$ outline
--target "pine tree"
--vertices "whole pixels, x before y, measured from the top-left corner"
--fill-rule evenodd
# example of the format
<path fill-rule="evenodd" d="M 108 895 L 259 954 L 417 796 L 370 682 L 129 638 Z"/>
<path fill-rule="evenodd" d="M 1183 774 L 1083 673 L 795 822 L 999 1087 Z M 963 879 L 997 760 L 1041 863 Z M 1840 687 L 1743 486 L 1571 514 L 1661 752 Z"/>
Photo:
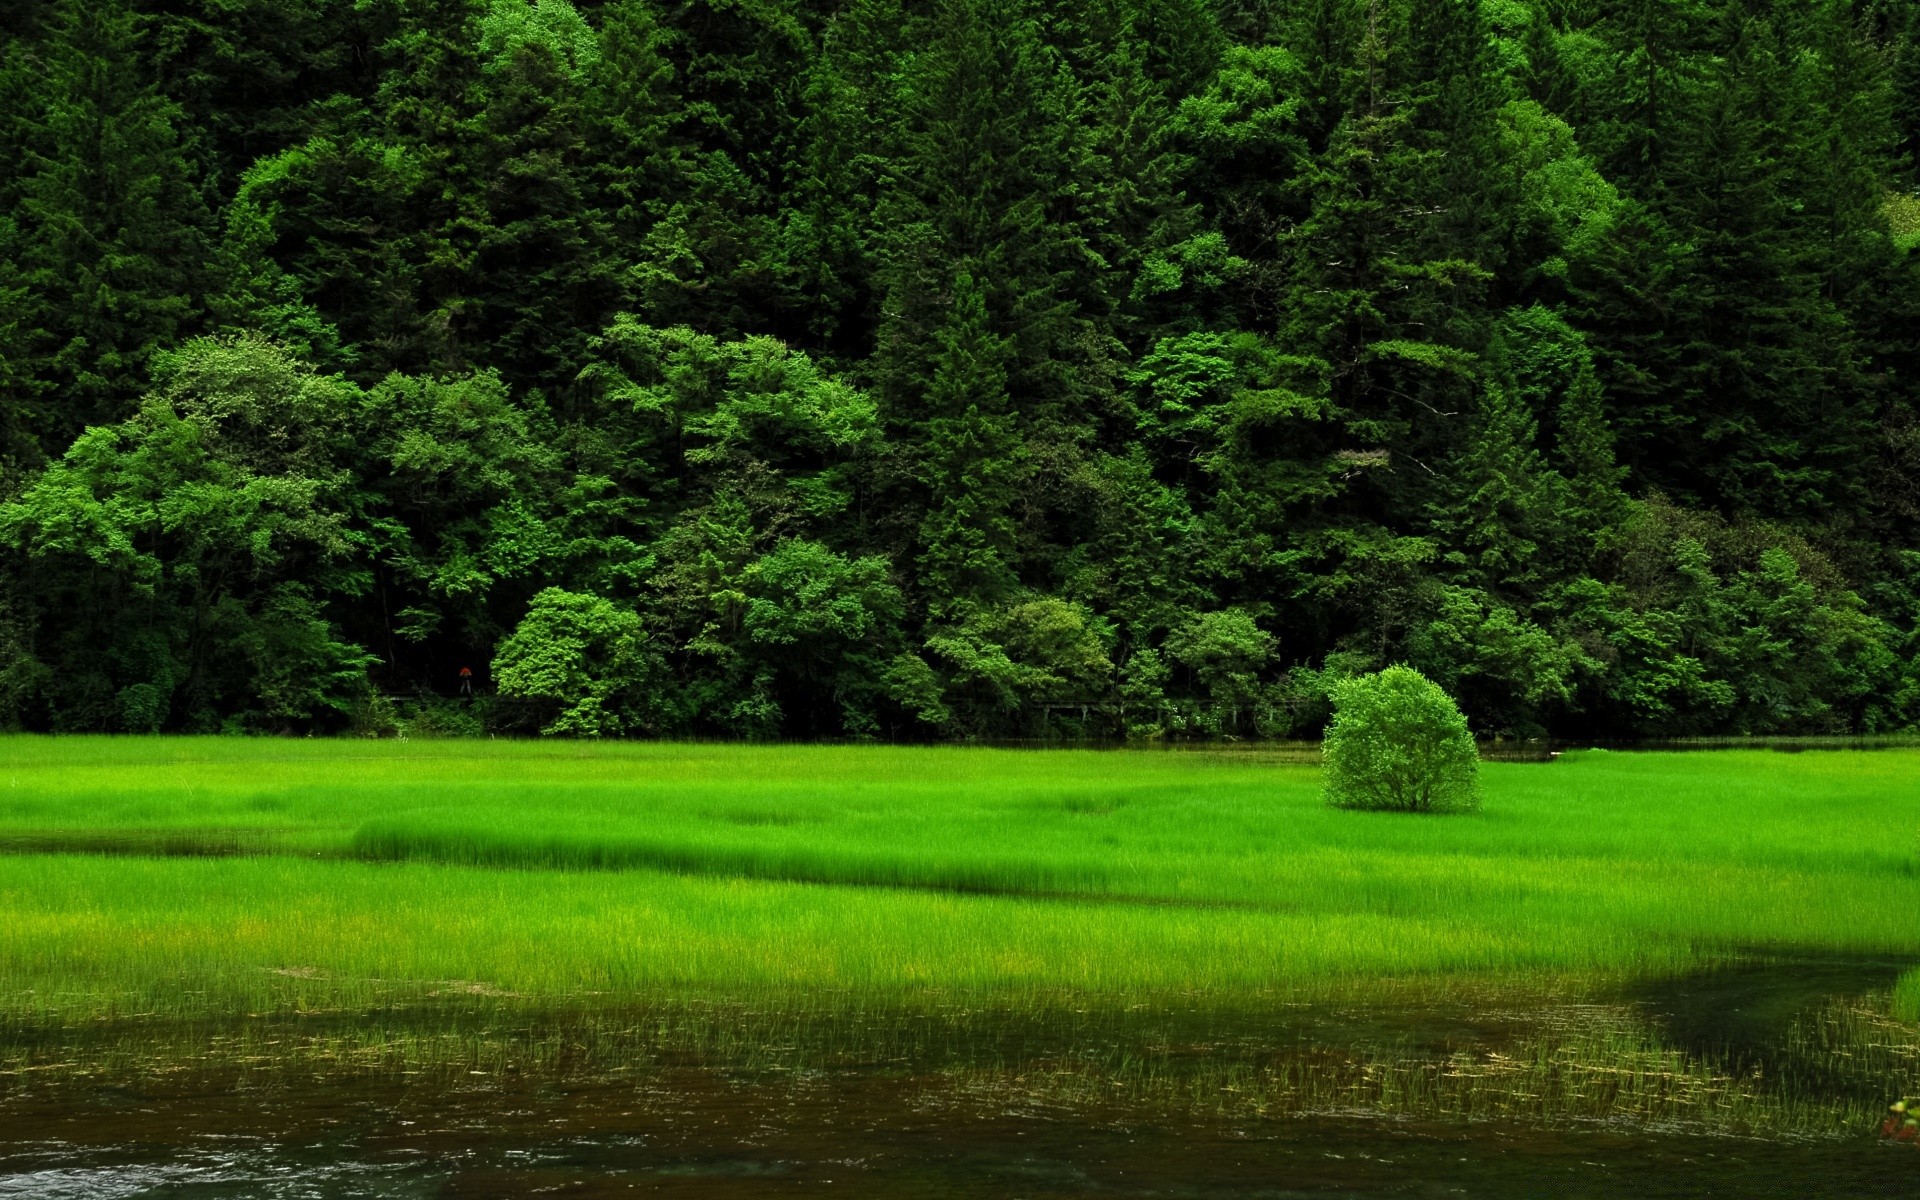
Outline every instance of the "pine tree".
<path fill-rule="evenodd" d="M 889 173 L 887 196 L 879 214 L 887 233 L 878 274 L 884 296 L 875 367 L 895 405 L 910 413 L 925 385 L 926 353 L 946 324 L 951 282 L 957 272 L 971 275 L 980 293 L 990 331 L 1007 342 L 1007 383 L 1026 419 L 1074 422 L 1081 417 L 1071 363 L 1085 351 L 1074 301 L 1093 266 L 1074 206 L 1075 183 L 1086 152 L 1071 109 L 1074 102 L 1023 0 L 943 0 L 916 33 L 928 46 L 906 81 L 909 125 Z"/>
<path fill-rule="evenodd" d="M 670 38 L 649 0 L 616 0 L 602 12 L 599 55 L 588 74 L 586 125 L 591 184 L 604 211 L 608 252 L 624 270 L 642 257 L 645 238 L 667 205 L 687 191 L 692 149 L 678 127 L 684 102 L 679 93 L 675 68 L 668 56 Z"/>
<path fill-rule="evenodd" d="M 1889 61 L 1889 83 L 1896 102 L 1890 114 L 1895 153 L 1899 156 L 1905 183 L 1920 182 L 1920 8 L 1905 0 L 1867 0 L 1861 24 L 1875 35 Z"/>
<path fill-rule="evenodd" d="M 1622 488 L 1627 473 L 1617 465 L 1614 446 L 1615 439 L 1605 413 L 1603 391 L 1590 360 L 1582 360 L 1555 414 L 1558 431 L 1557 447 L 1562 470 L 1569 483 L 1563 521 L 1589 550 L 1602 548 L 1626 516 L 1627 498 Z"/>
<path fill-rule="evenodd" d="M 1528 521 L 1550 570 L 1562 578 L 1589 570 L 1596 550 L 1606 542 L 1626 515 L 1625 472 L 1617 466 L 1604 394 L 1585 338 L 1554 311 L 1536 305 L 1503 314 L 1488 358 L 1489 382 L 1506 394 L 1525 420 L 1551 427 L 1552 455 L 1540 457 L 1528 473 L 1535 482 Z M 1530 448 L 1535 442 L 1531 432 L 1525 441 Z"/>
<path fill-rule="evenodd" d="M 1110 40 L 1091 49 L 1084 106 L 1091 130 L 1086 203 L 1090 247 L 1109 270 L 1086 280 L 1098 290 L 1078 298 L 1082 311 L 1101 315 L 1108 329 L 1136 354 L 1167 333 L 1183 332 L 1200 324 L 1209 301 L 1237 266 L 1220 237 L 1204 229 L 1200 208 L 1185 191 L 1193 166 L 1192 158 L 1176 148 L 1168 95 L 1150 73 L 1150 46 L 1129 21 L 1107 35 Z"/>
<path fill-rule="evenodd" d="M 493 232 L 486 201 L 490 178 L 486 156 L 483 63 L 479 48 L 480 0 L 369 0 L 359 7 L 376 50 L 377 84 L 370 97 L 340 96 L 320 112 L 315 136 L 248 169 L 241 195 L 248 212 L 233 214 L 269 224 L 245 234 L 247 240 L 271 248 L 279 270 L 296 282 L 299 296 L 340 333 L 342 355 L 370 383 L 392 372 L 453 372 L 479 365 L 472 336 L 480 312 L 476 257 Z M 246 293 L 276 293 L 271 280 L 250 280 L 242 273 L 234 282 L 238 308 L 258 306 Z"/>
<path fill-rule="evenodd" d="M 15 464 L 36 465 L 44 458 L 37 427 L 40 410 L 29 341 L 31 310 L 22 259 L 24 251 L 17 219 L 22 178 L 18 173 L 0 173 L 0 491 L 4 491 Z M 34 27 L 23 10 L 19 35 L 0 42 L 0 161 L 17 163 L 24 160 L 34 133 L 29 118 L 33 105 L 34 66 L 25 33 Z"/>
<path fill-rule="evenodd" d="M 517 1 L 495 4 L 481 25 L 485 101 L 483 123 L 488 233 L 474 257 L 479 301 L 473 332 L 482 359 L 520 389 L 567 387 L 586 359 L 588 341 L 611 319 L 621 300 L 617 266 L 607 259 L 603 217 L 595 205 L 583 129 L 588 79 L 603 55 L 598 37 L 567 0 L 544 0 L 535 8 Z"/>
<path fill-rule="evenodd" d="M 663 5 L 658 19 L 665 38 L 654 38 L 636 24 L 634 36 L 645 45 L 634 67 L 644 73 L 652 56 L 664 53 L 673 65 L 673 78 L 649 80 L 646 96 L 671 103 L 669 133 L 671 183 L 652 197 L 650 218 L 628 274 L 629 302 L 654 321 L 687 323 L 718 335 L 758 332 L 795 333 L 803 322 L 779 234 L 784 211 L 795 202 L 796 118 L 812 38 L 794 5 L 784 0 L 739 4 L 700 0 L 679 0 Z M 617 149 L 617 157 L 631 158 L 636 147 Z"/>
<path fill-rule="evenodd" d="M 1381 0 L 1357 0 L 1345 6 L 1329 3 L 1318 11 L 1333 29 L 1307 29 L 1307 44 L 1337 59 L 1308 65 L 1308 77 L 1332 93 L 1308 101 L 1332 127 L 1309 134 L 1313 152 L 1301 177 L 1311 196 L 1307 213 L 1287 235 L 1291 255 L 1282 342 L 1327 364 L 1332 400 L 1353 438 L 1368 448 L 1388 447 L 1417 463 L 1447 452 L 1453 415 L 1472 403 L 1471 363 L 1486 339 L 1487 287 L 1500 238 L 1479 197 L 1500 192 L 1493 163 L 1495 95 L 1483 87 L 1455 88 L 1447 80 L 1486 32 L 1472 9 L 1449 2 L 1425 33 L 1434 53 L 1415 52 L 1403 13 Z"/>
<path fill-rule="evenodd" d="M 929 499 L 920 530 L 922 581 L 934 611 L 944 616 L 960 615 L 967 606 L 1005 599 L 1014 590 L 1014 526 L 1010 510 L 1020 469 L 1019 446 L 1007 394 L 1007 341 L 991 333 L 983 289 L 967 274 L 955 277 L 947 321 L 939 333 L 925 402 L 928 415 L 918 456 Z"/>
<path fill-rule="evenodd" d="M 386 285 L 388 306 L 369 315 L 361 343 L 367 364 L 414 371 L 459 371 L 479 364 L 468 342 L 478 307 L 477 257 L 493 226 L 487 208 L 485 94 L 479 40 L 480 0 L 380 0 L 394 25 L 380 48 L 385 67 L 375 99 L 383 139 L 403 164 L 385 183 L 405 189 L 397 195 L 367 197 L 391 207 L 393 226 L 372 252 L 388 260 L 373 269 Z"/>
<path fill-rule="evenodd" d="M 221 194 L 228 194 L 251 164 L 299 142 L 310 131 L 317 107 L 334 95 L 364 93 L 373 81 L 367 66 L 373 57 L 364 7 L 351 0 L 173 0 L 165 4 L 145 4 L 148 35 L 144 56 L 151 64 L 160 87 L 182 110 L 181 132 L 196 173 Z"/>
<path fill-rule="evenodd" d="M 837 11 L 821 34 L 819 50 L 808 66 L 798 180 L 784 233 L 797 288 L 809 298 L 808 331 L 818 341 L 851 358 L 867 355 L 873 343 L 879 223 L 875 213 L 888 163 L 897 145 L 906 113 L 901 83 L 907 20 L 899 0 L 854 0 Z"/>
<path fill-rule="evenodd" d="M 1070 91 L 1022 0 L 943 0 L 915 33 L 928 46 L 904 81 L 907 121 L 888 171 L 887 192 L 876 214 L 885 238 L 875 249 L 882 314 L 872 363 L 890 424 L 917 445 L 925 438 L 915 490 L 929 520 L 965 539 L 965 558 L 1006 554 L 1016 453 L 1040 439 L 1070 455 L 1088 436 L 1102 374 L 1090 358 L 1103 350 L 1077 299 L 1097 293 L 1098 265 L 1087 249 L 1075 193 L 1086 151 Z M 928 603 L 935 609 L 1003 587 L 1008 565 L 942 569 L 928 580 Z M 954 491 L 964 479 L 981 494 L 964 498 Z M 988 354 L 991 360 L 968 365 L 973 354 Z"/>
<path fill-rule="evenodd" d="M 1640 198 L 1652 197 L 1662 176 L 1672 137 L 1687 123 L 1695 55 L 1701 30 L 1711 24 L 1705 7 L 1712 0 L 1611 0 L 1600 23 L 1618 53 L 1605 95 L 1593 98 L 1600 113 L 1591 140 L 1609 177 Z"/>
<path fill-rule="evenodd" d="M 1415 110 L 1409 139 L 1413 153 L 1408 164 L 1415 176 L 1405 186 L 1433 213 L 1422 231 L 1424 257 L 1433 262 L 1459 261 L 1497 281 L 1504 266 L 1503 252 L 1514 203 L 1507 173 L 1501 170 L 1497 114 L 1507 97 L 1492 49 L 1493 38 L 1478 0 L 1432 0 L 1413 5 L 1404 35 L 1409 47 L 1400 70 L 1408 77 L 1402 88 Z M 1485 334 L 1464 330 L 1456 336 L 1475 342 Z M 1499 303 L 1497 288 L 1487 302 Z M 1447 308 L 1458 311 L 1458 300 Z"/>
<path fill-rule="evenodd" d="M 1668 414 L 1660 440 L 1643 451 L 1656 482 L 1693 493 L 1727 511 L 1819 518 L 1856 502 L 1846 495 L 1845 464 L 1858 458 L 1864 425 L 1852 376 L 1853 338 L 1844 316 L 1823 293 L 1796 205 L 1790 106 L 1796 102 L 1790 63 L 1798 47 L 1783 45 L 1774 26 L 1760 17 L 1732 16 L 1725 54 L 1702 84 L 1684 135 L 1673 139 L 1659 178 L 1662 216 L 1678 230 L 1686 247 L 1666 290 L 1672 356 L 1664 371 Z"/>
<path fill-rule="evenodd" d="M 1525 403 L 1498 380 L 1490 380 L 1481 389 L 1466 439 L 1449 463 L 1440 500 L 1433 506 L 1434 527 L 1450 550 L 1445 558 L 1460 580 L 1488 591 L 1531 594 L 1538 588 L 1544 523 L 1552 521 L 1555 497 L 1549 468 L 1536 446 L 1537 424 Z"/>
<path fill-rule="evenodd" d="M 25 363 L 36 394 L 26 402 L 26 420 L 48 450 L 63 444 L 82 426 L 116 419 L 129 409 L 152 351 L 196 325 L 210 217 L 187 167 L 176 131 L 178 111 L 151 83 L 142 58 L 137 16 L 123 0 L 61 0 L 50 21 L 37 65 L 42 130 L 28 151 L 20 191 L 18 231 L 20 282 L 25 287 Z"/>

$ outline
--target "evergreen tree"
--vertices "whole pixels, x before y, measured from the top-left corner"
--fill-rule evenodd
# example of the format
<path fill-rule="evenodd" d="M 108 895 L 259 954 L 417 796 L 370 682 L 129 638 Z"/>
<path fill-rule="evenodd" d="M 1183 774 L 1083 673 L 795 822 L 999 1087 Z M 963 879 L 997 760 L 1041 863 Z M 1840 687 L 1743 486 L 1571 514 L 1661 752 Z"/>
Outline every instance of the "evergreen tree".
<path fill-rule="evenodd" d="M 1018 0 L 943 0 L 915 31 L 928 47 L 905 82 L 909 125 L 889 171 L 886 199 L 878 215 L 886 228 L 879 275 L 884 294 L 874 369 L 904 416 L 916 410 L 929 379 L 925 369 L 952 302 L 949 284 L 961 272 L 974 278 L 991 333 L 1007 342 L 1007 383 L 1027 419 L 1077 422 L 1083 400 L 1072 362 L 1086 353 L 1073 298 L 1093 266 L 1073 203 L 1085 146 L 1073 118 L 1074 93 L 1063 87 L 1056 59 L 1041 40 L 1035 18 Z"/>
<path fill-rule="evenodd" d="M 987 566 L 981 555 L 1005 555 L 1013 448 L 1040 439 L 1072 445 L 1086 436 L 1104 350 L 1074 298 L 1097 294 L 1097 267 L 1082 231 L 1074 184 L 1086 155 L 1074 102 L 1031 14 L 1016 0 L 942 0 L 917 33 L 929 46 L 904 82 L 908 120 L 877 216 L 885 231 L 876 274 L 883 299 L 873 368 L 891 422 L 919 446 L 917 491 L 933 528 L 972 528 L 963 558 L 975 564 L 944 573 L 928 587 L 927 602 L 937 612 L 982 590 L 999 589 L 1015 563 Z M 986 494 L 963 498 L 958 491 L 977 484 Z"/>
<path fill-rule="evenodd" d="M 1667 285 L 1667 320 L 1672 357 L 1663 366 L 1665 396 L 1643 451 L 1647 477 L 1677 493 L 1683 488 L 1728 511 L 1819 517 L 1857 507 L 1858 495 L 1849 495 L 1843 466 L 1862 455 L 1864 426 L 1853 370 L 1854 342 L 1844 316 L 1824 294 L 1804 250 L 1802 222 L 1794 211 L 1788 107 L 1796 92 L 1774 28 L 1762 18 L 1735 16 L 1726 55 L 1701 85 L 1694 115 L 1661 170 L 1662 212 L 1687 245 Z"/>
<path fill-rule="evenodd" d="M 1709 6 L 1714 0 L 1612 0 L 1603 7 L 1600 24 L 1616 56 L 1601 77 L 1600 94 L 1583 98 L 1594 129 L 1593 142 L 1609 178 L 1643 200 L 1656 197 L 1674 135 L 1688 124 L 1700 33 L 1711 25 Z"/>
<path fill-rule="evenodd" d="M 648 256 L 647 237 L 674 202 L 690 193 L 695 150 L 679 127 L 684 102 L 679 93 L 675 67 L 668 56 L 670 38 L 648 0 L 618 0 L 602 11 L 599 54 L 587 75 L 586 133 L 590 184 L 603 212 L 605 251 L 615 268 L 631 276 Z M 645 285 L 630 279 L 623 282 L 623 293 L 630 298 Z"/>
<path fill-rule="evenodd" d="M 629 273 L 628 303 L 662 323 L 684 322 L 716 334 L 755 332 L 797 333 L 804 304 L 791 293 L 790 266 L 783 260 L 780 230 L 783 211 L 794 204 L 797 114 L 812 37 L 794 6 L 782 0 L 738 4 L 704 0 L 682 0 L 665 5 L 659 21 L 666 37 L 654 40 L 638 23 L 632 35 L 645 44 L 631 70 L 649 72 L 651 57 L 664 51 L 673 65 L 673 80 L 649 77 L 644 95 L 673 103 L 667 143 L 672 181 L 653 196 L 651 218 Z M 634 146 L 616 146 L 615 160 L 631 160 Z M 642 142 L 653 156 L 664 150 Z"/>
<path fill-rule="evenodd" d="M 922 580 L 936 613 L 964 611 L 964 604 L 1003 601 L 1014 590 L 1012 501 L 1020 469 L 1017 441 L 1007 391 L 1008 344 L 990 331 L 984 293 L 970 275 L 956 277 L 947 322 L 939 333 L 931 378 L 924 401 L 927 413 L 921 451 L 923 479 L 929 494 L 928 510 L 920 529 Z"/>
<path fill-rule="evenodd" d="M 486 161 L 485 205 L 488 233 L 476 251 L 474 265 L 479 301 L 473 337 L 485 345 L 480 357 L 517 387 L 557 389 L 581 368 L 591 336 L 608 321 L 623 300 L 616 262 L 608 259 L 604 216 L 591 201 L 591 178 L 582 126 L 587 82 L 603 55 L 598 37 L 567 0 L 542 0 L 536 7 L 519 0 L 497 0 L 481 24 L 485 100 L 483 134 Z"/>
<path fill-rule="evenodd" d="M 881 246 L 876 208 L 888 162 L 907 112 L 902 84 L 907 19 L 899 0 L 854 0 L 840 8 L 824 30 L 807 78 L 799 176 L 784 235 L 796 285 L 810 300 L 809 334 L 838 352 L 857 358 L 871 352 L 875 319 L 876 262 Z"/>
<path fill-rule="evenodd" d="M 349 0 L 177 0 L 164 4 L 143 4 L 148 35 L 146 52 L 160 87 L 182 110 L 181 133 L 196 175 L 227 195 L 249 165 L 299 142 L 310 132 L 316 108 L 337 93 L 363 90 L 369 82 L 365 65 L 374 57 L 363 9 Z"/>
<path fill-rule="evenodd" d="M 1891 115 L 1891 134 L 1901 161 L 1903 182 L 1920 182 L 1920 10 L 1905 0 L 1867 0 L 1862 25 L 1874 35 L 1890 62 L 1889 81 L 1895 102 Z"/>
<path fill-rule="evenodd" d="M 1200 207 L 1184 191 L 1194 165 L 1175 145 L 1171 107 L 1161 86 L 1150 76 L 1147 41 L 1129 25 L 1113 33 L 1113 42 L 1100 48 L 1100 62 L 1087 89 L 1085 107 L 1091 128 L 1086 207 L 1090 247 L 1108 270 L 1089 280 L 1099 292 L 1079 298 L 1082 311 L 1106 316 L 1108 328 L 1130 349 L 1138 351 L 1158 336 L 1198 326 L 1216 293 L 1238 269 L 1222 237 L 1202 227 Z"/>
<path fill-rule="evenodd" d="M 128 411 L 153 351 L 194 329 L 206 284 L 200 273 L 207 256 L 208 214 L 181 151 L 176 129 L 179 110 L 157 91 L 143 61 L 137 16 L 123 0 L 60 0 L 36 54 L 38 133 L 26 150 L 15 233 L 26 330 L 14 336 L 34 393 L 23 402 L 24 421 L 49 449 L 60 447 L 84 424 L 114 420 Z"/>

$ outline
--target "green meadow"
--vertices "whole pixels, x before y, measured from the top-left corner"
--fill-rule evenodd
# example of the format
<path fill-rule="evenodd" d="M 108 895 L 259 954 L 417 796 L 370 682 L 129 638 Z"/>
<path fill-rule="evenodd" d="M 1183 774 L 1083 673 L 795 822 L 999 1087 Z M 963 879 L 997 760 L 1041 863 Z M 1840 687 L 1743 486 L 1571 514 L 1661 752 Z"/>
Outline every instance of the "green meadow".
<path fill-rule="evenodd" d="M 1470 816 L 1424 817 L 1329 810 L 1321 803 L 1318 765 L 1306 748 L 1090 751 L 970 748 L 12 737 L 0 743 L 0 1011 L 9 1021 L 62 1027 L 129 1015 L 195 1019 L 443 1003 L 582 1011 L 665 998 L 822 1004 L 911 1003 L 925 996 L 1019 1005 L 1037 997 L 1112 1003 L 1179 995 L 1225 1004 L 1463 980 L 1651 977 L 1769 951 L 1920 957 L 1920 751 L 1573 752 L 1550 763 L 1485 763 L 1483 810 Z M 1895 993 L 1898 1012 L 1920 1016 L 1920 980 L 1909 974 Z"/>

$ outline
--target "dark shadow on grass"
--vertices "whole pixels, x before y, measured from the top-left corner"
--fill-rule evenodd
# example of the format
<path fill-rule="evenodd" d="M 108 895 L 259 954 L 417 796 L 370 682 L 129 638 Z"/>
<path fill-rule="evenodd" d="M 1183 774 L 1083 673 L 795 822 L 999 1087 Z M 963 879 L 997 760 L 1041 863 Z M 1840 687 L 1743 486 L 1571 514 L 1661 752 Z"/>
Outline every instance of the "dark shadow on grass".
<path fill-rule="evenodd" d="M 430 845 L 401 847 L 382 842 L 359 842 L 338 856 L 371 863 L 413 862 L 492 870 L 611 872 L 643 871 L 695 878 L 740 879 L 789 884 L 1032 900 L 1059 903 L 1227 911 L 1270 912 L 1295 911 L 1299 906 L 1226 899 L 1146 895 L 1089 888 L 1079 889 L 962 878 L 862 877 L 823 866 L 743 860 L 684 847 L 623 845 L 586 854 L 561 853 L 488 847 L 478 853 L 466 846 L 444 852 Z"/>
<path fill-rule="evenodd" d="M 32 832 L 0 834 L 0 855 L 38 855 L 75 854 L 125 857 L 206 858 L 253 857 L 293 853 L 279 831 L 240 829 L 183 829 L 175 830 L 36 830 Z"/>
<path fill-rule="evenodd" d="M 1684 974 L 1646 981 L 1631 992 L 1673 1046 L 1737 1076 L 1756 1075 L 1766 1085 L 1801 1095 L 1841 1096 L 1865 1102 L 1885 1102 L 1884 1082 L 1862 1078 L 1845 1058 L 1821 1053 L 1818 1044 L 1789 1036 L 1795 1025 L 1826 1004 L 1861 999 L 1874 992 L 1891 990 L 1915 960 L 1892 956 L 1759 949 L 1732 961 Z"/>
<path fill-rule="evenodd" d="M 827 870 L 784 869 L 760 863 L 750 867 L 727 861 L 703 861 L 698 855 L 633 853 L 599 858 L 589 856 L 549 858 L 538 855 L 469 855 L 359 847 L 322 848 L 291 845 L 279 831 L 238 829 L 234 830 L 37 830 L 30 833 L 0 834 L 0 856 L 81 855 L 135 858 L 206 858 L 298 857 L 375 864 L 412 863 L 497 871 L 560 872 L 650 872 L 694 878 L 732 878 L 801 885 L 902 891 L 1087 905 L 1254 912 L 1294 911 L 1298 906 L 1225 899 L 1143 895 L 1089 889 L 1051 888 L 961 880 L 868 879 L 838 876 Z"/>

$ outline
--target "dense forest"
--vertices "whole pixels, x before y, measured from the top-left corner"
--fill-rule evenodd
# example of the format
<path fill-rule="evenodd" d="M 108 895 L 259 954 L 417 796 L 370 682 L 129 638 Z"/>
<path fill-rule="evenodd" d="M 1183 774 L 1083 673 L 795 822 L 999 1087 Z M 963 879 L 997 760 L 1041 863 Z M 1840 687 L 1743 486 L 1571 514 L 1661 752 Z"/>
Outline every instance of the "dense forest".
<path fill-rule="evenodd" d="M 1920 701 L 1920 2 L 1905 0 L 9 0 L 0 13 L 0 726 L 33 730 L 339 732 L 424 730 L 776 737 L 1313 736 L 1325 723 L 1330 682 L 1390 662 L 1410 663 L 1454 693 L 1482 733 L 1616 737 L 1913 728 Z"/>

